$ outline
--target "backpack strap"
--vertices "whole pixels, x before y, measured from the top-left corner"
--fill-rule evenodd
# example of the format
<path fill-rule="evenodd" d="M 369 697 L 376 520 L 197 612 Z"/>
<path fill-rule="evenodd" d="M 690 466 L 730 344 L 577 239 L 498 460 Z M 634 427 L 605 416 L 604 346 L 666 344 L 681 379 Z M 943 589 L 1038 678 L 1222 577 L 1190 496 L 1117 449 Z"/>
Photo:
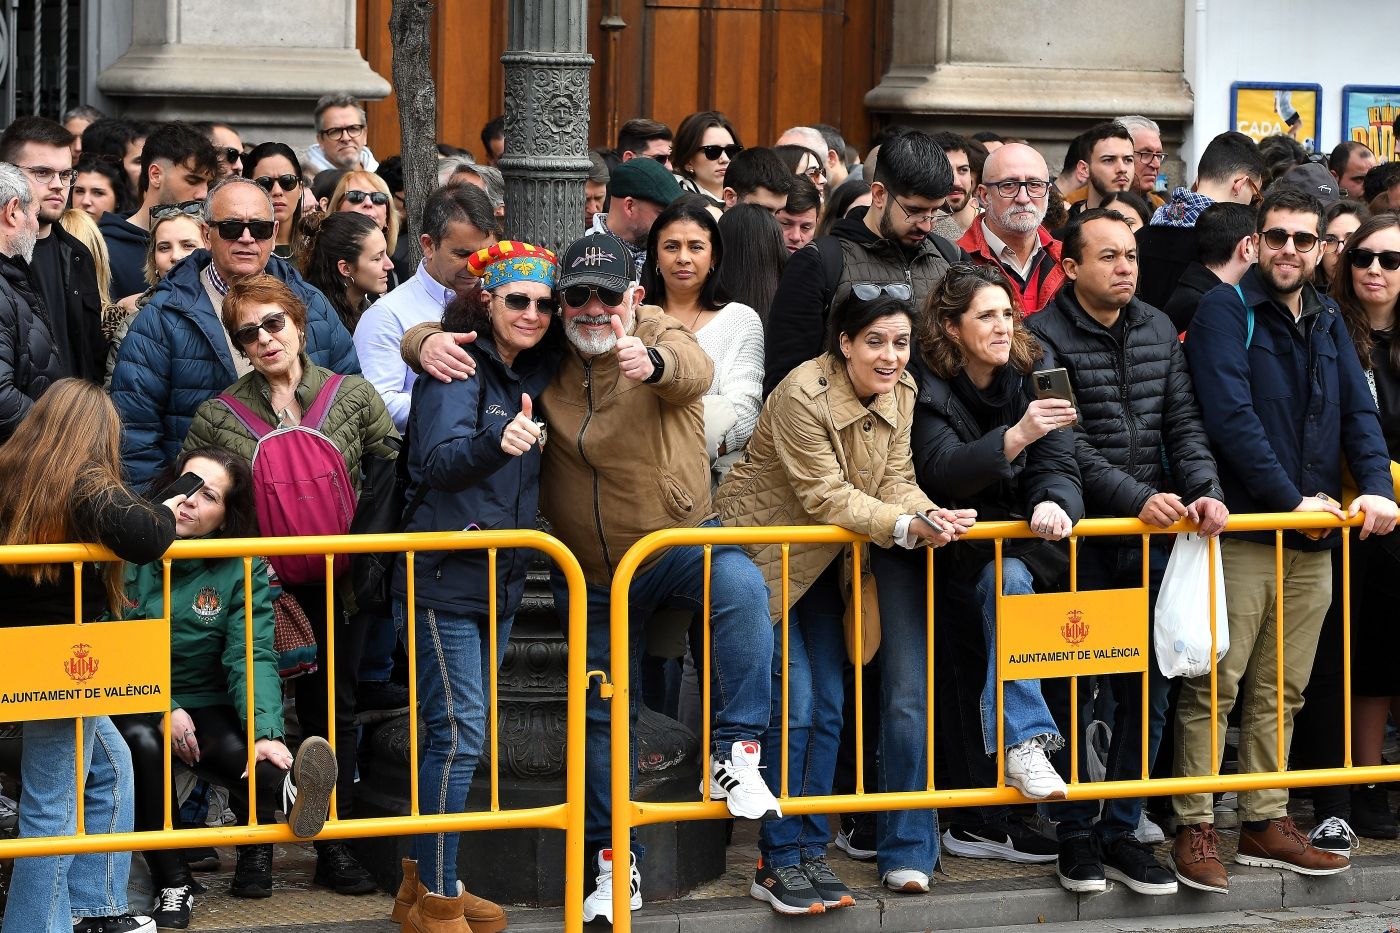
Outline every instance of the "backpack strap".
<path fill-rule="evenodd" d="M 302 420 L 303 426 L 319 431 L 323 422 L 345 376 L 338 374 L 334 374 L 327 379 L 311 405 L 306 411 Z"/>
<path fill-rule="evenodd" d="M 955 243 L 939 235 L 930 233 L 929 237 L 939 254 L 950 266 L 959 262 L 969 261 L 970 257 L 968 253 Z"/>
<path fill-rule="evenodd" d="M 216 397 L 245 428 L 259 441 L 276 429 L 254 412 L 246 405 L 227 393 L 222 393 Z"/>
<path fill-rule="evenodd" d="M 841 242 L 834 236 L 828 235 L 817 238 L 813 241 L 822 263 L 824 284 L 823 293 L 823 315 L 828 311 L 836 290 L 840 284 L 844 265 L 844 254 Z"/>
<path fill-rule="evenodd" d="M 1245 307 L 1247 312 L 1247 332 L 1245 344 L 1246 350 L 1251 346 L 1254 327 L 1254 309 L 1248 304 L 1243 295 L 1242 289 L 1239 284 L 1234 284 L 1234 288 L 1242 303 Z"/>

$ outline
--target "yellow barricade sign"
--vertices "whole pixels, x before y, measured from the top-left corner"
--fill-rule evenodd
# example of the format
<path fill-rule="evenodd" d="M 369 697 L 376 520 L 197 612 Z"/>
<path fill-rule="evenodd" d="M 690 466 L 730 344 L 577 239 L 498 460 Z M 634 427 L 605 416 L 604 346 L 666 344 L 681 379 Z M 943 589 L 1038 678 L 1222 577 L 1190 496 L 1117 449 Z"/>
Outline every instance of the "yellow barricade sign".
<path fill-rule="evenodd" d="M 1001 636 L 999 642 L 1005 680 L 1015 680 L 1145 671 L 1148 659 L 1148 594 L 1145 588 L 1006 596 L 1001 599 Z"/>
<path fill-rule="evenodd" d="M 12 658 L 0 688 L 0 721 L 18 721 L 166 711 L 170 708 L 170 627 L 167 619 L 6 628 L 0 628 L 0 657 Z"/>

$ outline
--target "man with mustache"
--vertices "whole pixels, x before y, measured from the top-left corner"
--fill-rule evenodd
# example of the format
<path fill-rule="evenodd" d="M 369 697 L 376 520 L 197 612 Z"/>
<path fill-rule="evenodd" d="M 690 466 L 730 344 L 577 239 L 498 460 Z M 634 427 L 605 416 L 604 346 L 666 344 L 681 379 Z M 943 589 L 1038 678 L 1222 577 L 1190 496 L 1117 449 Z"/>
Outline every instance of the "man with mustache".
<path fill-rule="evenodd" d="M 981 143 L 951 132 L 944 131 L 933 134 L 933 140 L 946 152 L 953 170 L 953 186 L 945 203 L 945 212 L 936 223 L 933 232 L 956 243 L 970 227 L 982 209 L 977 198 L 973 196 L 979 186 L 988 152 Z"/>
<path fill-rule="evenodd" d="M 51 331 L 42 312 L 28 273 L 37 238 L 39 203 L 24 172 L 13 164 L 0 162 L 0 331 L 6 339 L 0 341 L 0 443 L 8 438 L 27 412 L 49 386 L 65 375 Z"/>
<path fill-rule="evenodd" d="M 1133 139 L 1128 129 L 1116 121 L 1108 121 L 1092 127 L 1083 138 L 1088 157 L 1081 163 L 1080 172 L 1087 173 L 1088 181 L 1084 199 L 1070 206 L 1071 221 L 1085 210 L 1098 208 L 1111 193 L 1129 191 L 1136 178 L 1135 153 Z"/>
<path fill-rule="evenodd" d="M 1046 212 L 1049 186 L 1048 166 L 1041 154 L 1027 144 L 1007 143 L 989 154 L 983 166 L 982 181 L 976 188 L 977 196 L 985 208 L 958 242 L 977 264 L 998 266 L 1018 290 L 1023 315 L 1039 311 L 1050 302 L 1065 280 L 1061 262 L 1061 244 L 1041 225 Z"/>

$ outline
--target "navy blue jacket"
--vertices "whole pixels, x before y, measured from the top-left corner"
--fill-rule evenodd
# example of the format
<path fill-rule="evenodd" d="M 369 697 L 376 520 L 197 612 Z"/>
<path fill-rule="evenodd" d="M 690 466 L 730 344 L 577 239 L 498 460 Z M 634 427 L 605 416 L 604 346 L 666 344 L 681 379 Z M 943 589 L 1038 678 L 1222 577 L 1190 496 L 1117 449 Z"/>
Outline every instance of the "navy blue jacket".
<path fill-rule="evenodd" d="M 1389 462 L 1374 403 L 1353 345 L 1337 307 L 1308 284 L 1303 285 L 1301 322 L 1295 324 L 1291 312 L 1269 295 L 1255 267 L 1248 270 L 1240 284 L 1245 302 L 1253 309 L 1253 333 L 1249 334 L 1248 311 L 1234 287 L 1222 284 L 1205 294 L 1189 327 L 1185 348 L 1209 437 L 1218 456 L 1226 504 L 1233 513 L 1292 511 L 1305 496 L 1323 492 L 1340 500 L 1344 456 L 1361 493 L 1393 498 Z M 1314 542 L 1297 533 L 1287 533 L 1285 544 L 1292 549 L 1316 551 L 1335 547 L 1341 539 L 1335 534 Z M 1269 532 L 1240 536 L 1271 543 L 1275 536 Z"/>
<path fill-rule="evenodd" d="M 521 353 L 510 368 L 501 360 L 489 334 L 466 347 L 478 364 L 473 378 L 446 383 L 424 376 L 415 383 L 407 431 L 410 505 L 424 483 L 429 489 L 405 527 L 409 531 L 461 531 L 472 523 L 484 530 L 535 529 L 542 445 L 535 445 L 518 458 L 501 450 L 504 427 L 521 411 L 521 395 L 529 394 L 540 422 L 538 396 L 552 380 L 560 355 L 557 323 L 540 346 Z M 487 553 L 482 550 L 421 552 L 414 558 L 416 606 L 457 614 L 487 614 L 489 607 Z M 498 619 L 514 613 L 522 597 L 526 572 L 533 555 L 526 549 L 509 549 L 497 553 Z M 405 575 L 401 570 L 395 574 L 393 589 L 396 599 L 406 598 Z"/>
<path fill-rule="evenodd" d="M 130 215 L 107 212 L 99 219 L 99 229 L 107 246 L 111 276 L 110 293 L 113 301 L 146 291 L 147 285 L 145 278 L 145 267 L 150 233 L 129 223 L 127 219 Z"/>
<path fill-rule="evenodd" d="M 119 349 L 112 382 L 111 395 L 123 422 L 122 458 L 127 481 L 140 488 L 179 454 L 196 409 L 206 400 L 230 387 L 238 378 L 224 328 L 209 299 L 201 277 L 212 258 L 207 250 L 197 250 L 170 270 L 147 303 L 132 320 L 128 334 Z M 285 262 L 273 255 L 264 270 L 285 282 L 306 305 L 305 350 L 312 362 L 342 375 L 359 374 L 360 368 L 351 338 L 326 298 Z"/>

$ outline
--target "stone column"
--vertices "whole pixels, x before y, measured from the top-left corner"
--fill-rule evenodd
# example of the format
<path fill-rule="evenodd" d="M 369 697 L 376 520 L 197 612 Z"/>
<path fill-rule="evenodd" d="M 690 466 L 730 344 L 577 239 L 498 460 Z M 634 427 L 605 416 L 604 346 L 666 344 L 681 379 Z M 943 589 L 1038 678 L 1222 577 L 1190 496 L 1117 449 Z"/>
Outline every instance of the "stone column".
<path fill-rule="evenodd" d="M 509 236 L 559 251 L 583 233 L 583 183 L 590 166 L 587 151 L 589 116 L 589 71 L 594 61 L 587 51 L 587 0 L 511 0 L 507 51 L 501 58 L 505 73 L 505 147 L 500 166 L 506 178 L 506 226 Z"/>
<path fill-rule="evenodd" d="M 130 47 L 97 77 L 97 87 L 105 97 L 117 100 L 122 115 L 146 120 L 224 120 L 235 126 L 247 141 L 280 140 L 300 150 L 314 141 L 313 111 L 316 98 L 331 92 L 347 93 L 366 100 L 386 97 L 392 89 L 359 54 L 356 42 L 356 0 L 298 0 L 294 3 L 229 3 L 219 0 L 121 0 L 131 10 Z"/>

